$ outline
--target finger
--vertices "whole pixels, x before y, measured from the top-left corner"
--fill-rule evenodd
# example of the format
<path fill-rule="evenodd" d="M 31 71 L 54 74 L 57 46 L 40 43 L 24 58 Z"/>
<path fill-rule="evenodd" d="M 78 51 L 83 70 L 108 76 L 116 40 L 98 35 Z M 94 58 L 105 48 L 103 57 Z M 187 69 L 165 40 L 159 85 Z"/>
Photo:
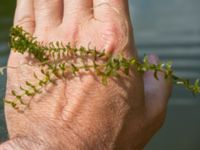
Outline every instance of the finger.
<path fill-rule="evenodd" d="M 117 13 L 119 15 L 125 16 L 129 16 L 129 13 L 128 0 L 94 0 L 94 14 L 95 18 L 101 19 L 101 20 L 106 18 L 108 17 L 112 17 L 114 13 L 115 14 Z"/>
<path fill-rule="evenodd" d="M 165 79 L 163 74 L 162 73 L 158 73 L 158 76 L 159 80 L 155 79 L 154 72 L 150 71 L 149 71 L 144 74 L 144 79 L 145 97 L 145 101 L 148 112 L 152 117 L 157 116 L 162 113 L 166 111 L 167 106 L 169 98 L 171 94 L 172 87 L 171 80 L 169 79 Z M 159 60 L 157 56 L 153 55 L 149 55 L 148 58 L 148 62 L 152 64 L 158 64 L 159 62 Z"/>
<path fill-rule="evenodd" d="M 93 13 L 93 9 L 92 11 L 93 5 L 93 1 L 91 0 L 64 0 L 64 13 L 63 22 L 65 22 L 69 20 L 76 19 L 80 20 L 81 19 L 92 15 Z"/>
<path fill-rule="evenodd" d="M 39 29 L 43 30 L 43 28 L 49 27 L 53 27 L 57 26 L 61 23 L 63 15 L 63 4 L 62 0 L 34 0 L 35 15 L 36 23 L 36 27 Z"/>
<path fill-rule="evenodd" d="M 34 13 L 33 4 L 33 0 L 17 0 L 17 4 L 16 8 L 14 21 L 14 25 L 18 25 L 23 27 L 26 31 L 32 33 L 34 32 L 35 24 Z"/>

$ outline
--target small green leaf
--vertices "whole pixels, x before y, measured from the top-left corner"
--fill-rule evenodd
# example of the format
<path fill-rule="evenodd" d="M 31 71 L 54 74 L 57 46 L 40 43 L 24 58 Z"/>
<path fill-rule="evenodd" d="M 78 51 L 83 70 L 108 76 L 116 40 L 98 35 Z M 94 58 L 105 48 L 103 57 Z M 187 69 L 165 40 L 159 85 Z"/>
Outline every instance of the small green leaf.
<path fill-rule="evenodd" d="M 17 95 L 15 90 L 12 90 L 11 92 L 13 96 L 16 96 Z"/>
<path fill-rule="evenodd" d="M 4 75 L 4 69 L 6 68 L 3 67 L 1 68 L 0 69 L 0 75 Z"/>
<path fill-rule="evenodd" d="M 158 71 L 156 69 L 154 72 L 154 76 L 156 80 L 159 80 L 158 75 Z"/>

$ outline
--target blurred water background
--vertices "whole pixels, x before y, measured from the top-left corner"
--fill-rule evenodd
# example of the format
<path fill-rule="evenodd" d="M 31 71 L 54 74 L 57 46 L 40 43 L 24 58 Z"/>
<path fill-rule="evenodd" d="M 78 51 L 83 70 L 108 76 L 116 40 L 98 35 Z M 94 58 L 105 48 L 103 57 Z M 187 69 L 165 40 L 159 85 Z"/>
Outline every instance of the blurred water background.
<path fill-rule="evenodd" d="M 8 42 L 8 38 L 9 30 L 12 24 L 12 18 L 14 13 L 15 1 L 11 0 L 1 0 L 0 5 L 0 66 L 5 66 L 7 62 L 7 60 L 9 53 Z M 5 87 L 6 80 L 6 76 L 0 76 L 0 141 L 7 139 L 7 134 L 3 110 L 3 102 Z"/>
<path fill-rule="evenodd" d="M 177 74 L 181 76 L 186 77 L 192 80 L 196 78 L 200 78 L 200 7 L 200 0 L 129 0 L 130 4 L 131 15 L 133 19 L 136 43 L 141 57 L 145 54 L 154 53 L 158 54 L 162 60 L 166 61 L 168 60 L 172 60 L 174 64 L 174 68 Z M 171 100 L 170 100 L 168 112 L 165 125 L 154 137 L 144 150 L 200 150 L 200 96 L 195 97 L 189 92 L 181 88 L 174 87 L 174 91 Z M 12 20 L 15 6 L 15 1 L 11 0 L 1 0 L 0 5 L 0 66 L 6 65 L 9 52 L 8 44 L 8 31 L 12 24 Z M 6 77 L 0 77 L 0 139 L 7 140 L 7 135 L 3 111 L 3 104 L 2 100 L 4 95 Z"/>

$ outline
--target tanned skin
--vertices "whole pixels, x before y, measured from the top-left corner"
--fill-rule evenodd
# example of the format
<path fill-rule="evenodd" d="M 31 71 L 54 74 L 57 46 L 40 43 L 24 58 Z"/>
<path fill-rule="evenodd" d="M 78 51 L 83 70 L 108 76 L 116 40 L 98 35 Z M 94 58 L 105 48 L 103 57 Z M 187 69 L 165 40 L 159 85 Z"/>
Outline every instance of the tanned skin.
<path fill-rule="evenodd" d="M 165 80 L 161 74 L 159 74 L 159 81 L 156 80 L 152 72 L 148 72 L 143 75 L 138 73 L 133 69 L 128 77 L 122 74 L 118 79 L 109 79 L 107 86 L 101 84 L 97 78 L 91 73 L 87 73 L 69 80 L 57 80 L 56 85 L 51 85 L 45 88 L 46 91 L 31 100 L 30 108 L 23 113 L 19 113 L 9 105 L 5 105 L 6 120 L 9 134 L 9 140 L 0 145 L 0 150 L 94 150 L 119 150 L 141 150 L 162 125 L 165 117 L 168 100 L 171 92 L 171 81 Z M 128 6 L 128 0 L 17 0 L 17 4 L 14 22 L 14 25 L 19 25 L 43 42 L 60 41 L 64 43 L 69 43 L 79 46 L 86 46 L 97 47 L 98 50 L 104 49 L 114 55 L 123 51 L 126 56 L 138 58 L 133 36 L 132 26 L 130 20 Z M 33 81 L 32 73 L 39 72 L 39 67 L 35 66 L 28 66 L 15 69 L 8 69 L 8 74 L 6 95 L 6 99 L 12 99 L 11 90 L 16 89 L 26 81 Z M 19 66 L 30 61 L 28 56 L 11 52 L 8 63 L 9 66 Z M 147 57 L 150 63 L 158 63 L 158 57 L 151 55 Z"/>

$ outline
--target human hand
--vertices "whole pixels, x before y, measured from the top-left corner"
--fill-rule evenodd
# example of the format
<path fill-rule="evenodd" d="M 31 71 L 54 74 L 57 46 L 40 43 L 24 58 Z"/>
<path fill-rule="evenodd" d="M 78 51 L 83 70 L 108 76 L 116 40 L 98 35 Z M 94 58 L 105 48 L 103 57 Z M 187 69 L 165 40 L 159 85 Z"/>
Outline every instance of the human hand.
<path fill-rule="evenodd" d="M 32 150 L 35 145 L 43 145 L 47 149 L 94 149 L 142 149 L 149 140 L 161 126 L 163 122 L 166 110 L 167 103 L 171 90 L 171 85 L 170 81 L 164 79 L 160 73 L 160 81 L 155 80 L 152 72 L 147 72 L 143 76 L 133 70 L 128 77 L 122 74 L 117 80 L 110 79 L 106 86 L 103 85 L 90 73 L 67 80 L 57 80 L 57 84 L 48 86 L 45 92 L 31 99 L 30 108 L 23 113 L 19 113 L 10 106 L 5 104 L 7 125 L 10 137 L 17 145 L 21 146 L 20 143 L 27 149 L 32 145 Z M 23 26 L 25 30 L 31 33 L 41 41 L 47 42 L 56 41 L 69 42 L 73 45 L 97 47 L 97 49 L 104 49 L 108 52 L 114 54 L 123 52 L 127 57 L 137 57 L 136 49 L 133 40 L 132 30 L 128 10 L 128 2 L 123 0 L 90 0 L 86 1 L 78 0 L 74 1 L 66 0 L 53 0 L 49 1 L 45 0 L 18 0 L 15 18 L 15 25 Z M 39 73 L 40 69 L 36 66 L 29 66 L 19 67 L 22 64 L 29 63 L 28 56 L 11 52 L 8 65 L 18 67 L 16 69 L 8 69 L 8 78 L 6 95 L 6 99 L 12 99 L 11 90 L 15 89 L 27 81 L 35 82 L 32 77 L 32 73 Z M 153 56 L 149 56 L 149 63 L 157 63 L 158 60 Z"/>

